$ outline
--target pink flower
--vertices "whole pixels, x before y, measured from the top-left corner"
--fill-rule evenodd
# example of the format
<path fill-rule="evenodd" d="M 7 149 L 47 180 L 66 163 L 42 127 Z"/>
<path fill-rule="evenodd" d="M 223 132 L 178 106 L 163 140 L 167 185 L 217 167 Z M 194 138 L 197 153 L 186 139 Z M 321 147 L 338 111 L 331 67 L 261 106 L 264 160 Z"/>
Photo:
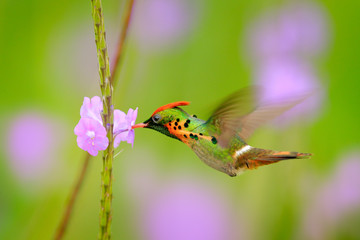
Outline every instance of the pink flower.
<path fill-rule="evenodd" d="M 95 120 L 102 124 L 102 122 L 101 113 L 103 109 L 103 105 L 100 97 L 98 96 L 94 96 L 91 100 L 87 97 L 84 97 L 83 105 L 81 106 L 80 113 L 81 118 L 90 118 Z"/>
<path fill-rule="evenodd" d="M 132 128 L 133 125 L 135 125 L 135 121 L 137 117 L 137 113 L 138 109 L 137 107 L 134 111 L 131 107 L 128 111 L 127 115 L 123 112 L 119 110 L 115 110 L 114 113 L 114 137 L 115 135 L 114 145 L 115 149 L 119 145 L 121 141 L 126 141 L 133 146 L 134 138 L 134 131 Z"/>
<path fill-rule="evenodd" d="M 95 96 L 90 99 L 87 97 L 85 97 L 82 105 L 80 111 L 81 118 L 74 130 L 75 134 L 78 136 L 77 139 L 78 146 L 82 149 L 89 152 L 90 155 L 96 156 L 100 150 L 105 150 L 109 143 L 107 136 L 105 127 L 104 127 L 102 122 L 101 113 L 103 109 L 103 105 L 101 100 L 99 96 Z M 135 122 L 137 115 L 137 111 L 130 108 L 127 115 L 123 112 L 119 110 L 114 110 L 114 130 L 113 130 L 115 139 L 114 142 L 114 148 L 118 147 L 121 141 L 126 141 L 133 146 L 134 138 L 134 131 L 131 127 L 135 124 Z"/>
<path fill-rule="evenodd" d="M 106 130 L 103 125 L 94 119 L 90 118 L 81 118 L 79 122 L 74 129 L 74 133 L 78 136 L 77 139 L 78 146 L 82 149 L 90 153 L 90 155 L 95 156 L 98 154 L 98 151 L 105 150 L 109 143 L 109 141 L 106 135 Z"/>

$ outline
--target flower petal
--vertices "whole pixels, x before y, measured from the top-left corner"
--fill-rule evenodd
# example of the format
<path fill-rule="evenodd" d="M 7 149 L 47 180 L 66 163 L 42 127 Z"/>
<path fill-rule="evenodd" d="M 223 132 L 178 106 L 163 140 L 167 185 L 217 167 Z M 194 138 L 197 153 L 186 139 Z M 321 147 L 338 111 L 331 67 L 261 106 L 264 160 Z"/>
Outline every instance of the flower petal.
<path fill-rule="evenodd" d="M 127 115 L 127 117 L 130 121 L 133 114 L 134 110 L 131 108 L 129 108 Z"/>
<path fill-rule="evenodd" d="M 105 137 L 99 136 L 94 139 L 94 148 L 98 150 L 104 150 L 108 147 L 109 143 L 109 141 L 107 137 Z"/>
<path fill-rule="evenodd" d="M 77 143 L 79 147 L 80 148 L 86 151 L 88 150 L 88 137 L 86 136 L 78 136 L 77 139 Z"/>
<path fill-rule="evenodd" d="M 134 130 L 131 130 L 128 132 L 127 141 L 130 145 L 131 142 L 133 148 L 134 138 L 135 136 L 134 131 Z"/>
<path fill-rule="evenodd" d="M 77 136 L 77 143 L 80 148 L 84 150 L 90 152 L 88 153 L 94 156 L 96 156 L 97 155 L 99 150 L 105 150 L 107 147 L 109 142 L 107 137 L 106 134 L 106 130 L 104 126 L 96 120 L 91 118 L 81 118 L 78 124 L 75 128 L 74 131 Z M 88 135 L 89 132 L 92 132 L 92 135 Z"/>
<path fill-rule="evenodd" d="M 127 142 L 132 144 L 133 146 L 134 138 L 134 132 L 131 128 L 135 123 L 137 117 L 138 109 L 137 107 L 134 111 L 131 107 L 126 114 L 119 110 L 115 110 L 114 113 L 114 119 L 116 119 L 114 123 L 114 132 L 115 136 L 114 145 L 115 149 L 119 145 L 121 141 L 127 141 Z"/>
<path fill-rule="evenodd" d="M 115 111 L 114 109 L 114 127 L 113 131 L 114 133 L 118 131 L 123 130 L 128 128 L 127 126 L 126 119 L 126 115 L 125 113 L 121 111 L 116 109 Z"/>
<path fill-rule="evenodd" d="M 80 119 L 77 125 L 75 126 L 74 131 L 75 135 L 81 135 L 85 134 L 86 130 L 86 127 L 84 126 L 84 122 Z"/>
<path fill-rule="evenodd" d="M 82 105 L 80 109 L 80 115 L 81 117 L 85 115 L 86 113 L 87 107 L 90 106 L 91 103 L 89 98 L 88 97 L 84 97 L 84 100 Z"/>
<path fill-rule="evenodd" d="M 118 147 L 121 141 L 127 141 L 128 133 L 128 131 L 124 131 L 126 132 L 122 132 L 116 135 L 114 142 L 114 146 L 115 148 Z"/>
<path fill-rule="evenodd" d="M 93 122 L 92 124 L 93 124 L 92 128 L 95 132 L 97 136 L 106 136 L 107 134 L 105 127 L 101 124 L 97 122 Z"/>
<path fill-rule="evenodd" d="M 102 124 L 101 111 L 102 113 L 103 107 L 102 102 L 100 98 L 101 97 L 95 96 L 90 100 L 89 98 L 85 97 L 83 103 L 80 110 L 80 114 L 82 118 L 91 118 L 95 120 L 96 120 Z"/>
<path fill-rule="evenodd" d="M 137 109 L 138 109 L 137 107 L 134 111 L 131 107 L 128 111 L 126 118 L 127 121 L 131 126 L 135 124 L 135 122 L 137 115 Z"/>
<path fill-rule="evenodd" d="M 114 148 L 117 148 L 119 145 L 121 141 L 121 139 L 116 136 L 114 140 Z"/>
<path fill-rule="evenodd" d="M 133 112 L 131 118 L 131 126 L 135 125 L 135 123 L 137 116 L 138 112 L 138 108 L 136 108 Z"/>
<path fill-rule="evenodd" d="M 91 147 L 88 151 L 89 154 L 93 156 L 97 156 L 98 152 L 98 150 L 97 150 L 93 147 Z"/>

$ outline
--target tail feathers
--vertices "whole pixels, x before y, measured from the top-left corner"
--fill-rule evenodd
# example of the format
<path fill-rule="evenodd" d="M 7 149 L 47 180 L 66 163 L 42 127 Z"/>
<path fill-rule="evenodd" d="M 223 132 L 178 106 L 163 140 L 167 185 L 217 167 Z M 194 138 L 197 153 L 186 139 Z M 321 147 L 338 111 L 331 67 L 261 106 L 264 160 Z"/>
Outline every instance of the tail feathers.
<path fill-rule="evenodd" d="M 260 154 L 260 155 L 255 157 L 253 160 L 260 161 L 276 161 L 276 162 L 281 160 L 300 159 L 305 159 L 310 158 L 312 154 L 306 153 L 293 152 L 285 151 L 273 151 L 267 152 L 270 150 L 263 150 L 264 152 L 264 154 Z"/>
<path fill-rule="evenodd" d="M 268 150 L 257 148 L 252 148 L 252 149 L 242 156 L 238 158 L 237 164 L 238 163 L 239 168 L 255 169 L 258 167 L 278 162 L 283 160 L 298 159 L 305 159 L 310 158 L 312 154 L 286 151 L 278 151 Z"/>

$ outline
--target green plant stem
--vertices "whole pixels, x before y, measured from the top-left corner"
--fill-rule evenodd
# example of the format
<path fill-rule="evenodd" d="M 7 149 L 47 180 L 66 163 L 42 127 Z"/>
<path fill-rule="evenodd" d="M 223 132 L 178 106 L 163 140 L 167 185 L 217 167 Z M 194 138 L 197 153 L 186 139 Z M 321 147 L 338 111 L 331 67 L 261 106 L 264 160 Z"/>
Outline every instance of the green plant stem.
<path fill-rule="evenodd" d="M 103 240 L 107 239 L 111 239 L 112 206 L 112 182 L 113 178 L 112 173 L 113 155 L 114 151 L 113 142 L 113 108 L 112 104 L 113 98 L 113 88 L 111 82 L 111 78 L 108 53 L 106 41 L 106 37 L 103 14 L 101 0 L 91 0 L 92 8 L 92 15 L 94 23 L 95 41 L 96 45 L 100 79 L 100 87 L 102 95 L 103 109 L 102 117 L 104 126 L 107 131 L 107 136 L 109 140 L 109 144 L 103 155 L 103 167 L 101 175 L 101 188 L 100 211 L 100 226 L 99 239 Z"/>
<path fill-rule="evenodd" d="M 62 218 L 55 235 L 54 239 L 58 240 L 62 239 L 63 236 L 65 232 L 72 212 L 74 205 L 75 201 L 77 197 L 88 168 L 89 161 L 91 157 L 91 155 L 87 153 L 86 154 L 82 169 L 75 185 L 72 192 L 67 204 Z"/>
<path fill-rule="evenodd" d="M 100 225 L 99 239 L 103 240 L 107 239 L 111 239 L 112 206 L 112 183 L 113 179 L 112 172 L 113 157 L 114 153 L 113 140 L 113 104 L 112 106 L 113 98 L 113 82 L 111 78 L 109 59 L 107 48 L 104 21 L 102 9 L 101 0 L 91 0 L 92 6 L 92 15 L 94 22 L 95 39 L 97 50 L 97 54 L 99 66 L 100 84 L 101 91 L 102 93 L 103 109 L 102 117 L 104 126 L 107 130 L 107 136 L 109 140 L 109 147 L 104 151 L 103 160 L 103 169 L 101 175 Z M 122 51 L 129 23 L 133 5 L 133 0 L 130 0 L 129 6 L 121 33 L 117 51 L 116 52 L 115 64 L 113 67 L 113 74 L 115 74 Z"/>

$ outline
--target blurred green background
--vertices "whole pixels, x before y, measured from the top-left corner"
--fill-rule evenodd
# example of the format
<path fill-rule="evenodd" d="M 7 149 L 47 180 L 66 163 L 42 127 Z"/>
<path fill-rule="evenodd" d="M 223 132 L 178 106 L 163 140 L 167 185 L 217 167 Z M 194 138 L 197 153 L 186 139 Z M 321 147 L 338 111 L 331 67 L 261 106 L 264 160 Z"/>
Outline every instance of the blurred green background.
<path fill-rule="evenodd" d="M 138 0 L 135 4 L 121 72 L 115 91 L 115 108 L 123 110 L 139 107 L 138 122 L 147 119 L 156 108 L 169 102 L 185 100 L 193 103 L 184 110 L 204 119 L 223 97 L 244 86 L 258 84 L 281 97 L 316 88 L 315 95 L 297 111 L 282 119 L 258 130 L 248 142 L 253 146 L 278 150 L 291 150 L 314 153 L 312 159 L 278 163 L 245 173 L 239 177 L 231 178 L 206 166 L 185 145 L 147 129 L 136 129 L 134 148 L 123 142 L 116 151 L 124 150 L 114 161 L 113 239 L 360 239 L 360 112 L 359 107 L 360 77 L 360 2 L 355 0 L 339 1 L 296 1 L 256 0 L 252 1 L 180 0 Z M 79 110 L 84 97 L 100 95 L 90 1 L 1 0 L 0 5 L 0 66 L 2 86 L 0 112 L 1 147 L 0 168 L 0 239 L 48 239 L 53 237 L 67 199 L 83 163 L 85 152 L 78 148 L 73 130 L 79 119 Z M 101 159 L 100 154 L 92 159 L 64 239 L 96 239 L 98 231 Z M 126 1 L 102 1 L 110 56 L 114 54 Z"/>

